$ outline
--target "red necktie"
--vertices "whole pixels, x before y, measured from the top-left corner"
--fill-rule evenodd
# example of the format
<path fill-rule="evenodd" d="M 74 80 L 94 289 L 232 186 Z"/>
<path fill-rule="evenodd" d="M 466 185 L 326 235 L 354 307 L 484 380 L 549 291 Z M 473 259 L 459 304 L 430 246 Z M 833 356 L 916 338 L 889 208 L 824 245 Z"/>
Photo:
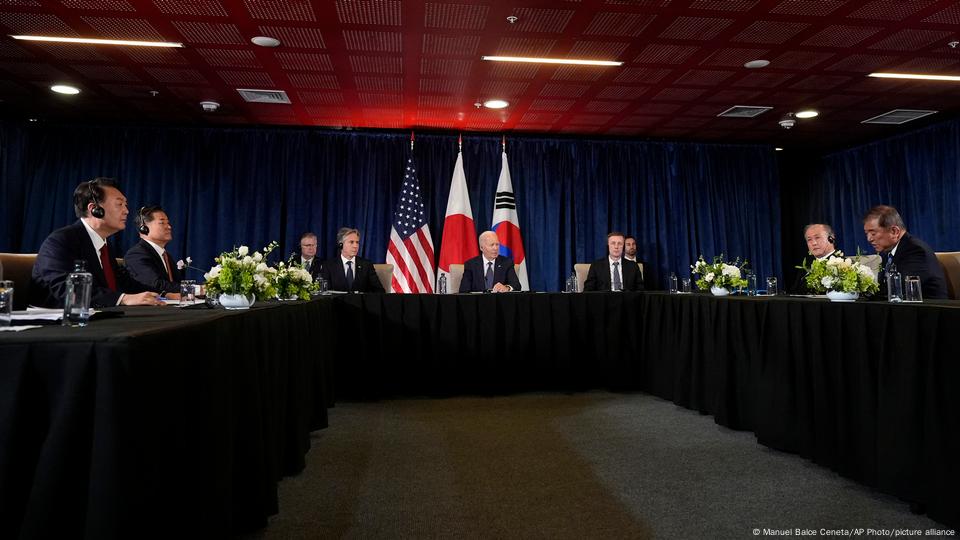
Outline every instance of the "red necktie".
<path fill-rule="evenodd" d="M 164 250 L 162 257 L 166 268 L 169 281 L 174 281 L 172 272 L 172 268 L 170 259 L 168 253 Z"/>
<path fill-rule="evenodd" d="M 117 286 L 115 277 L 112 266 L 110 263 L 110 258 L 107 245 L 105 244 L 100 250 L 100 259 L 102 266 L 104 275 L 108 288 L 113 291 L 117 291 Z"/>

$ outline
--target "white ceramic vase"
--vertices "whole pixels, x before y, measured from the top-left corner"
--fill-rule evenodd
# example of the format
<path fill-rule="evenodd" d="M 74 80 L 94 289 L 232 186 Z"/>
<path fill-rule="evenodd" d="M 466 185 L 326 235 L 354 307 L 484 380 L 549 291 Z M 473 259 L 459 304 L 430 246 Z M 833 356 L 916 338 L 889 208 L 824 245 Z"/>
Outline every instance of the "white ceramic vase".
<path fill-rule="evenodd" d="M 219 303 L 226 309 L 231 310 L 236 310 L 249 309 L 255 302 L 256 298 L 254 294 L 247 296 L 239 294 L 221 294 L 218 299 Z"/>
<path fill-rule="evenodd" d="M 726 296 L 730 294 L 730 292 L 728 289 L 720 287 L 711 287 L 710 292 L 715 296 Z"/>
<path fill-rule="evenodd" d="M 830 301 L 837 302 L 853 302 L 857 300 L 859 296 L 859 293 L 853 292 L 852 293 L 837 291 L 828 291 L 826 295 Z"/>

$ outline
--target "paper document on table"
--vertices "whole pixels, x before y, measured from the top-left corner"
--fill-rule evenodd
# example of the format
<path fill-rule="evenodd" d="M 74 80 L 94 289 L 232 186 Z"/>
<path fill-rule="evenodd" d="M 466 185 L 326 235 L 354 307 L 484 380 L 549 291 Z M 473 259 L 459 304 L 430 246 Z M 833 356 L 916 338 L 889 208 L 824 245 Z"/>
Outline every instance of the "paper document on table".
<path fill-rule="evenodd" d="M 43 328 L 39 325 L 25 325 L 23 326 L 18 326 L 0 327 L 0 332 L 6 331 L 13 332 L 19 332 L 25 330 L 36 328 Z"/>
<path fill-rule="evenodd" d="M 38 308 L 28 307 L 28 309 L 23 311 L 14 311 L 12 314 L 12 321 L 25 320 L 39 320 L 56 321 L 61 319 L 63 315 L 63 309 L 58 309 Z"/>

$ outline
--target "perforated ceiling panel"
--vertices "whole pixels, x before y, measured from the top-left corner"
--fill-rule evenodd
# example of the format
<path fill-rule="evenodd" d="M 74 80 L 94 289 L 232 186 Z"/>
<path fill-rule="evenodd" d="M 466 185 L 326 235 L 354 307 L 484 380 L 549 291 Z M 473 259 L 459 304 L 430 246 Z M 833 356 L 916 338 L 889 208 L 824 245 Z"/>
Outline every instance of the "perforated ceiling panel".
<path fill-rule="evenodd" d="M 867 73 L 885 70 L 960 75 L 960 49 L 947 44 L 960 38 L 960 7 L 955 0 L 515 0 L 42 0 L 0 0 L 0 115 L 6 119 L 125 121 L 214 125 L 258 124 L 540 132 L 739 141 L 835 147 L 871 139 L 958 114 L 957 83 L 869 79 Z M 183 42 L 182 50 L 21 42 L 9 38 L 13 33 Z M 620 60 L 621 68 L 490 63 L 479 57 L 492 54 Z M 904 127 L 860 122 L 893 109 L 930 109 L 940 111 Z M 292 104 L 249 104 L 239 97 L 237 87 L 287 91 Z M 776 123 L 783 114 L 807 108 L 819 109 L 820 116 L 785 132 Z M 716 115 L 736 105 L 774 108 L 754 118 L 724 118 Z M 77 85 L 83 92 L 68 98 L 43 91 L 56 82 Z M 497 97 L 511 102 L 505 110 L 477 109 L 475 103 Z M 260 48 L 249 42 L 255 35 L 279 38 L 278 48 Z M 198 102 L 209 98 L 223 103 L 217 114 L 202 113 Z M 743 63 L 761 58 L 772 62 L 765 68 L 747 69 Z"/>

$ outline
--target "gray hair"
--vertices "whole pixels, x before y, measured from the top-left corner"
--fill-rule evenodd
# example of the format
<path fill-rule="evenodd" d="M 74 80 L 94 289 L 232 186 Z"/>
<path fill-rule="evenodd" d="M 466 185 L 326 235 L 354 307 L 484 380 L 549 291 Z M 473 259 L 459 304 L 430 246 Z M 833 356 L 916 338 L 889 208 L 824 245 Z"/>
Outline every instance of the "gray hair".
<path fill-rule="evenodd" d="M 336 244 L 341 245 L 344 241 L 346 236 L 352 234 L 356 234 L 358 237 L 358 241 L 362 235 L 358 229 L 346 227 L 339 228 L 336 238 Z"/>

